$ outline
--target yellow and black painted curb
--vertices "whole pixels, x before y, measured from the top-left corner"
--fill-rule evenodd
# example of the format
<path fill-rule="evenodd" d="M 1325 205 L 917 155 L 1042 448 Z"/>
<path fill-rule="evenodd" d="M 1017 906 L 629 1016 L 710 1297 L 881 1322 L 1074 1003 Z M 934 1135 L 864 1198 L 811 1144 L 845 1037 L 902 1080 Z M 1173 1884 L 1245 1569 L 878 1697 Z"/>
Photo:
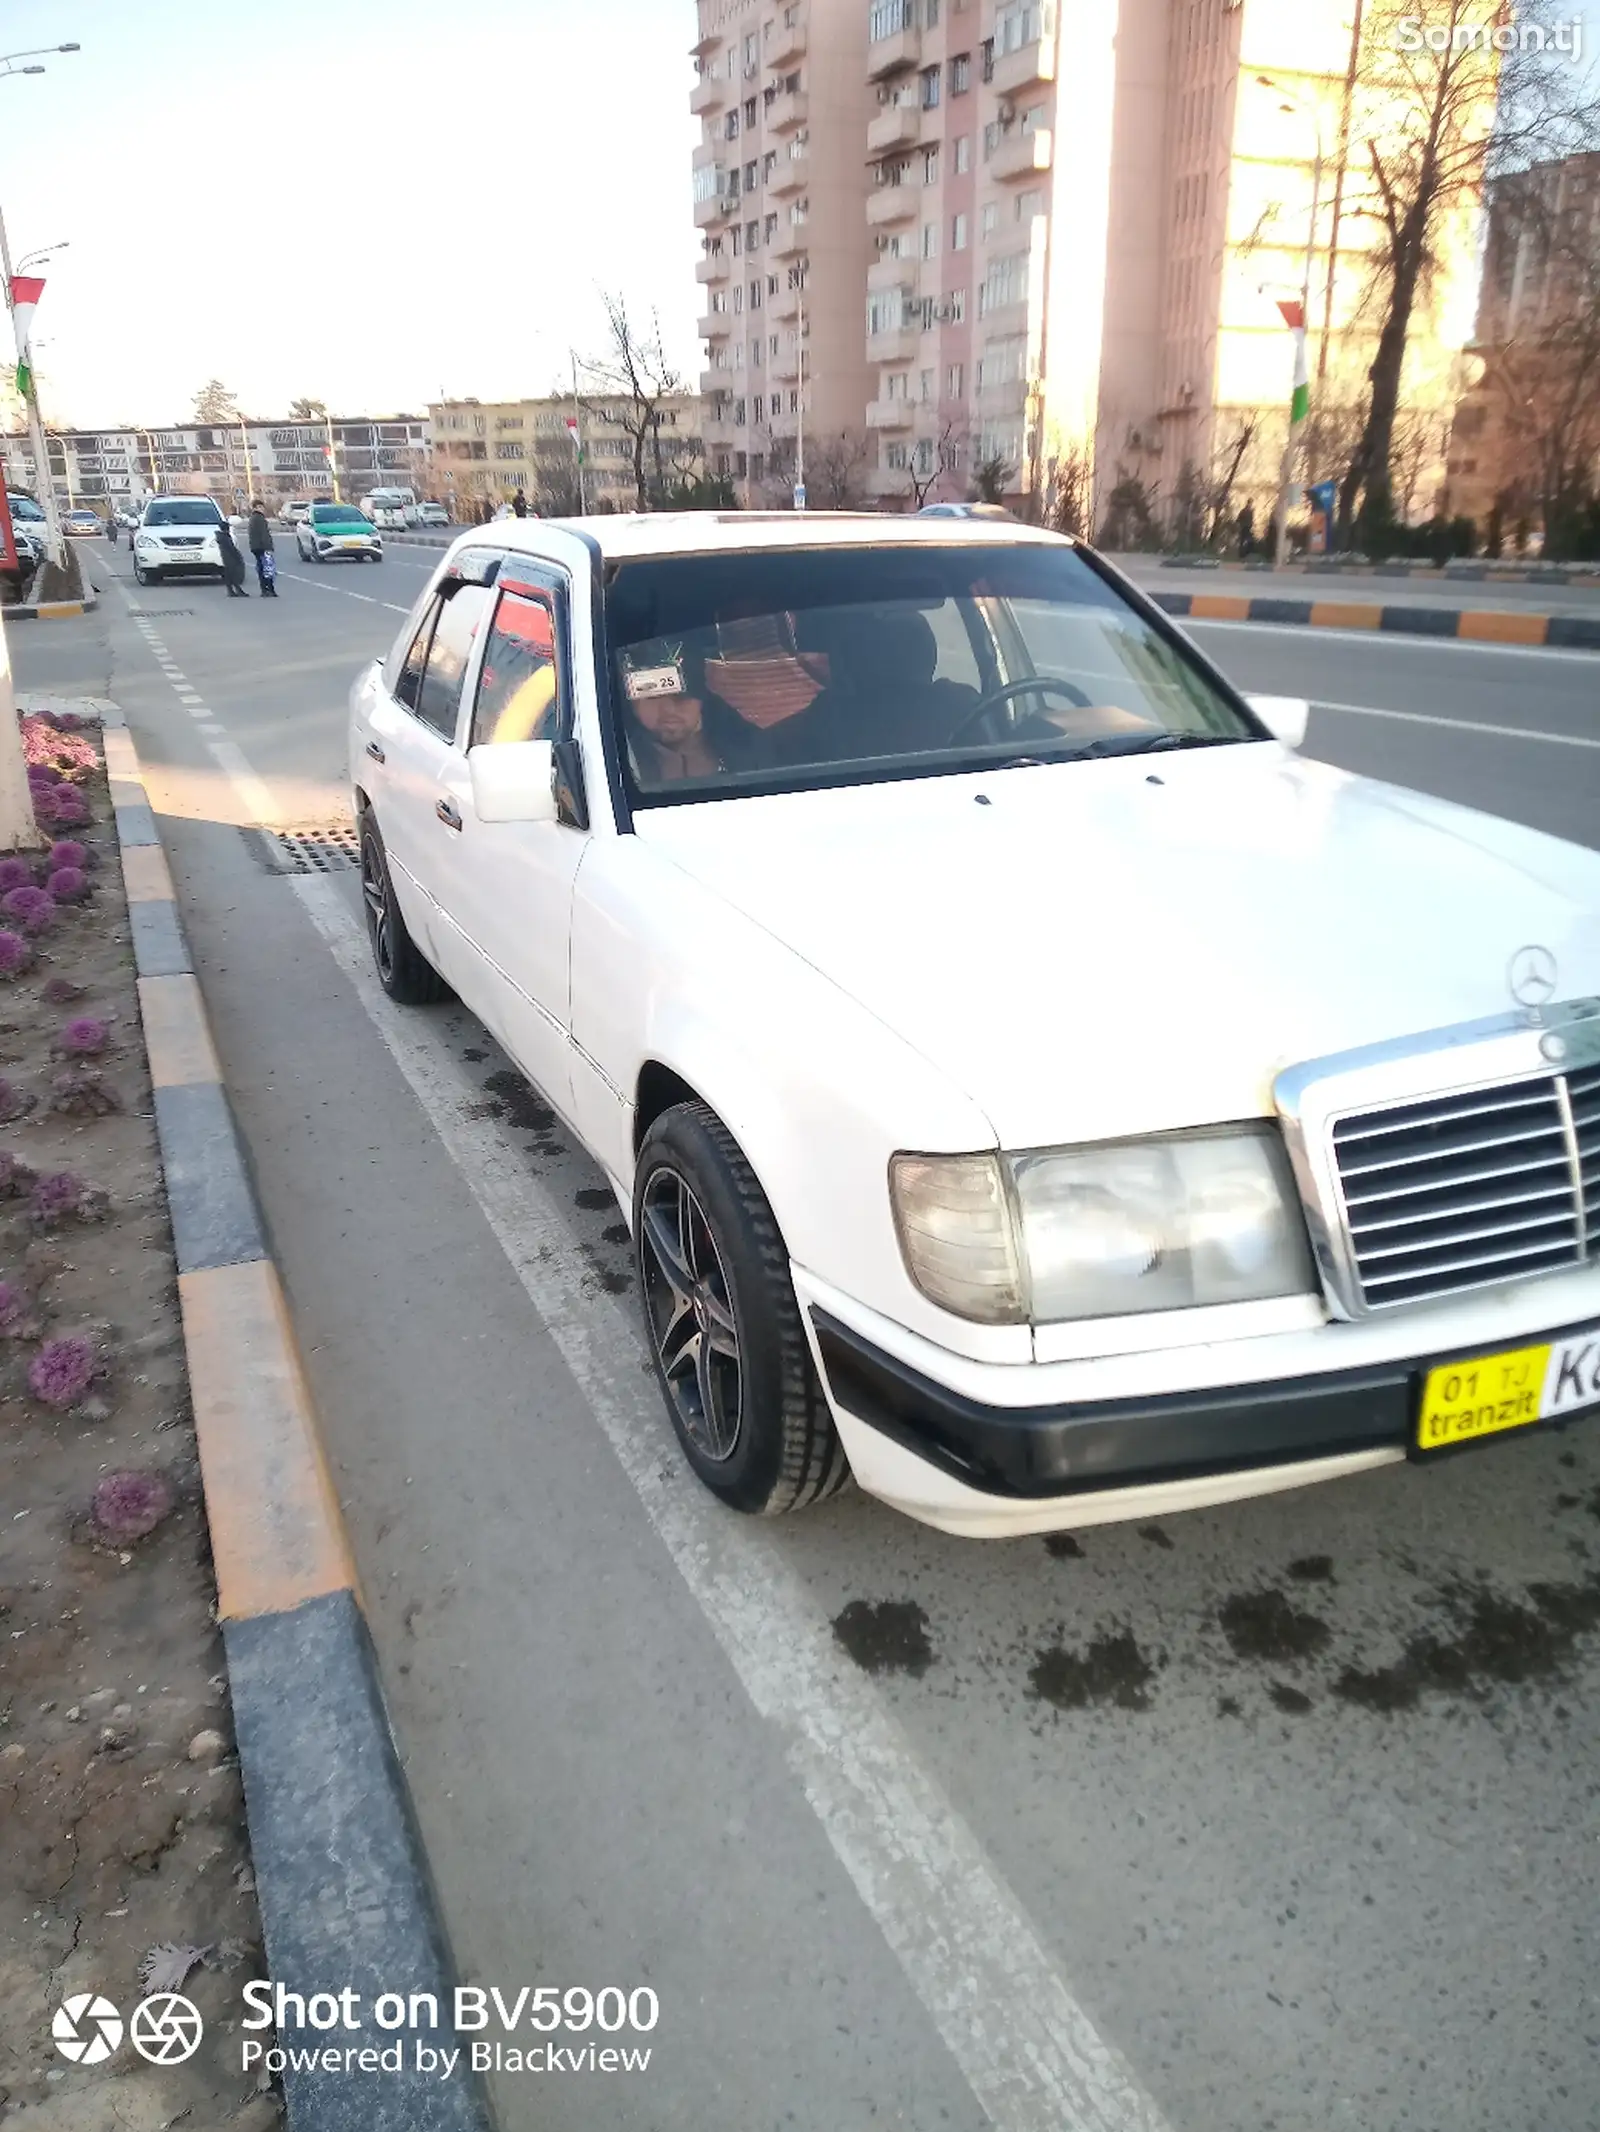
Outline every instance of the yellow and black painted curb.
<path fill-rule="evenodd" d="M 96 608 L 99 604 L 97 596 L 91 593 L 79 599 L 15 604 L 0 608 L 0 619 L 7 623 L 31 619 L 60 619 L 80 616 Z"/>
<path fill-rule="evenodd" d="M 176 1259 L 184 1338 L 269 1977 L 302 1995 L 351 1989 L 368 2008 L 384 1992 L 432 1992 L 448 2032 L 455 1974 L 388 1719 L 352 1557 L 278 1275 L 268 1249 L 132 737 L 115 705 L 101 710 Z M 489 2108 L 477 2078 L 403 2071 L 364 2078 L 293 2062 L 283 2075 L 292 2132 L 489 2132 Z"/>
<path fill-rule="evenodd" d="M 1556 615 L 1508 609 L 1473 610 L 1431 606 L 1176 592 L 1139 586 L 1144 595 L 1173 618 L 1291 625 L 1525 646 L 1600 651 L 1600 616 Z"/>

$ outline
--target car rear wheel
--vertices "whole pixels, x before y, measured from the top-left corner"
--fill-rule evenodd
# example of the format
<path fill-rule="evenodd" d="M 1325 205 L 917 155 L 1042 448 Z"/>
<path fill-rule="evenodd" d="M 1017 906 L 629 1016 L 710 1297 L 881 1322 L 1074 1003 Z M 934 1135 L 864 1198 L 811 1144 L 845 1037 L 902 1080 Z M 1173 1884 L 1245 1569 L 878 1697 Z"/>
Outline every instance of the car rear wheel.
<path fill-rule="evenodd" d="M 368 813 L 362 820 L 360 861 L 361 885 L 370 945 L 379 982 L 388 997 L 400 1004 L 431 1004 L 446 996 L 447 985 L 413 942 L 395 897 L 382 840 L 376 823 Z"/>
<path fill-rule="evenodd" d="M 824 1499 L 843 1487 L 849 1468 L 810 1355 L 776 1219 L 754 1173 L 724 1123 L 705 1105 L 691 1102 L 666 1111 L 648 1130 L 639 1154 L 634 1191 L 634 1241 L 646 1329 L 657 1379 L 683 1452 L 700 1480 L 728 1505 L 752 1514 L 778 1515 Z"/>

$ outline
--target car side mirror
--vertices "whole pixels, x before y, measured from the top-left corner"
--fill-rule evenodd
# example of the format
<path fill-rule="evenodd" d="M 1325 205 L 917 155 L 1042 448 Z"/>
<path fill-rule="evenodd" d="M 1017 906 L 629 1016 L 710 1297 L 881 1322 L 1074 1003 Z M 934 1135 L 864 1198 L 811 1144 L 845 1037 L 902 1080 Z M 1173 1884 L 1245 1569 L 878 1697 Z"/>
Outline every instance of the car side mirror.
<path fill-rule="evenodd" d="M 1287 747 L 1297 749 L 1303 744 L 1308 726 L 1310 704 L 1307 699 L 1273 695 L 1248 695 L 1245 700 L 1274 738 Z"/>
<path fill-rule="evenodd" d="M 559 815 L 555 790 L 553 745 L 548 739 L 480 745 L 469 749 L 467 758 L 476 814 L 484 823 L 520 823 L 555 822 Z"/>

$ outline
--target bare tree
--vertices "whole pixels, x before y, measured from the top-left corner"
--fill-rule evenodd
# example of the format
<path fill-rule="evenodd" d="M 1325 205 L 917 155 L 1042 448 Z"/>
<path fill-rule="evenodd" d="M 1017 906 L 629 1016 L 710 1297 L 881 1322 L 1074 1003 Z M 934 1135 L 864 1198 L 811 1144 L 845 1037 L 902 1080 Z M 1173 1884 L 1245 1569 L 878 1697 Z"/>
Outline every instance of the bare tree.
<path fill-rule="evenodd" d="M 194 395 L 193 408 L 197 422 L 210 425 L 222 425 L 237 421 L 239 414 L 236 396 L 220 379 L 212 378 Z"/>
<path fill-rule="evenodd" d="M 1231 500 L 1241 467 L 1259 428 L 1259 416 L 1253 411 L 1239 411 L 1220 425 L 1212 444 L 1208 523 L 1204 537 L 1209 545 L 1216 545 L 1227 524 Z"/>
<path fill-rule="evenodd" d="M 993 450 L 975 459 L 972 469 L 972 480 L 978 499 L 993 504 L 1001 503 L 1019 471 L 1018 465 L 1000 450 Z"/>
<path fill-rule="evenodd" d="M 1042 502 L 1042 523 L 1055 531 L 1081 538 L 1089 538 L 1092 509 L 1092 463 L 1088 452 L 1082 444 L 1070 444 L 1051 456 L 1046 463 Z"/>
<path fill-rule="evenodd" d="M 1368 0 L 1359 59 L 1356 123 L 1369 187 L 1346 211 L 1377 220 L 1373 296 L 1380 321 L 1363 429 L 1340 489 L 1340 537 L 1347 538 L 1358 500 L 1380 521 L 1392 514 L 1391 457 L 1408 339 L 1415 309 L 1426 292 L 1447 224 L 1461 210 L 1477 204 L 1489 173 L 1518 167 L 1561 146 L 1576 146 L 1593 125 L 1594 113 L 1583 106 L 1581 72 L 1571 63 L 1570 34 L 1558 36 L 1557 14 L 1567 0 L 1521 0 L 1513 23 L 1503 0 Z M 1495 34 L 1510 22 L 1510 42 Z"/>
<path fill-rule="evenodd" d="M 871 448 L 868 438 L 858 431 L 840 430 L 813 443 L 807 442 L 806 465 L 808 493 L 814 489 L 819 500 L 826 508 L 845 509 L 859 506 L 866 498 L 863 477 L 869 463 Z"/>
<path fill-rule="evenodd" d="M 942 479 L 959 468 L 962 451 L 954 418 L 945 421 L 936 437 L 926 434 L 919 436 L 913 445 L 908 463 L 908 477 L 913 509 L 920 511 Z"/>
<path fill-rule="evenodd" d="M 662 402 L 686 393 L 685 379 L 665 357 L 658 316 L 652 312 L 649 332 L 642 331 L 630 318 L 625 296 L 603 291 L 609 342 L 604 355 L 583 362 L 590 380 L 602 386 L 603 398 L 579 400 L 584 409 L 621 427 L 629 440 L 637 510 L 649 510 L 652 479 L 659 491 L 666 482 L 666 455 L 661 434 Z"/>

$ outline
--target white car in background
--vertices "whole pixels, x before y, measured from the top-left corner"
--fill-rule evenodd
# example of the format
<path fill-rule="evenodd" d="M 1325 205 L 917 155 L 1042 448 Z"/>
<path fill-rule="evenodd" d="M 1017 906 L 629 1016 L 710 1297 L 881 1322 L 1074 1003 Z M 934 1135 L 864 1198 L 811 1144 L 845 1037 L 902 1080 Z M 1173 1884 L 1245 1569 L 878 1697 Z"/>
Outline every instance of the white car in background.
<path fill-rule="evenodd" d="M 436 999 L 446 984 L 485 1022 L 602 1168 L 629 1220 L 654 1371 L 684 1455 L 706 1486 L 743 1511 L 782 1511 L 828 1496 L 844 1479 L 947 1531 L 1000 1536 L 1153 1516 L 1356 1473 L 1578 1418 L 1600 1404 L 1600 853 L 1301 758 L 1305 703 L 1242 697 L 1165 616 L 1090 551 L 1035 529 L 980 520 L 666 515 L 486 526 L 453 542 L 384 660 L 353 685 L 349 743 L 367 920 L 380 983 L 396 1001 Z"/>
<path fill-rule="evenodd" d="M 437 527 L 448 526 L 451 522 L 450 515 L 445 506 L 437 503 L 424 501 L 416 506 L 416 521 L 418 526 Z"/>
<path fill-rule="evenodd" d="M 218 534 L 223 522 L 219 507 L 208 497 L 161 495 L 147 499 L 132 537 L 135 582 L 141 586 L 156 585 L 170 575 L 204 573 L 221 579 L 223 571 Z"/>
<path fill-rule="evenodd" d="M 285 503 L 281 506 L 278 514 L 281 522 L 288 526 L 297 526 L 305 522 L 311 510 L 310 500 L 294 500 Z"/>

